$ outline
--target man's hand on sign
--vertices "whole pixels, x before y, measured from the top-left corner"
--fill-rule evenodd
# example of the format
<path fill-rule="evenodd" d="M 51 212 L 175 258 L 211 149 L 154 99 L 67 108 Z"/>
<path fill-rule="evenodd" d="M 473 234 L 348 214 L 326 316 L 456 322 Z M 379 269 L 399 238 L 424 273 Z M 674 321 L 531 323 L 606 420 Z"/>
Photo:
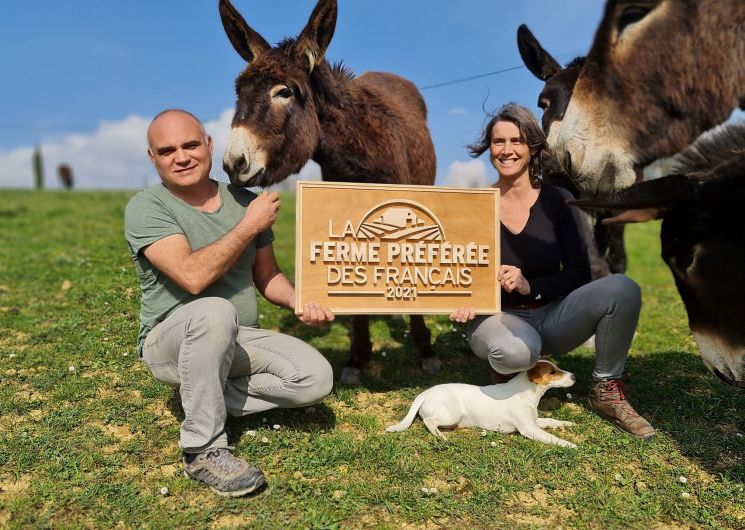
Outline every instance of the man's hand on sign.
<path fill-rule="evenodd" d="M 303 313 L 297 317 L 305 324 L 311 326 L 321 326 L 335 319 L 335 315 L 327 308 L 318 303 L 308 303 L 303 306 Z"/>
<path fill-rule="evenodd" d="M 459 323 L 465 323 L 475 318 L 475 311 L 473 307 L 462 307 L 457 309 L 451 313 L 449 317 L 451 321 Z"/>

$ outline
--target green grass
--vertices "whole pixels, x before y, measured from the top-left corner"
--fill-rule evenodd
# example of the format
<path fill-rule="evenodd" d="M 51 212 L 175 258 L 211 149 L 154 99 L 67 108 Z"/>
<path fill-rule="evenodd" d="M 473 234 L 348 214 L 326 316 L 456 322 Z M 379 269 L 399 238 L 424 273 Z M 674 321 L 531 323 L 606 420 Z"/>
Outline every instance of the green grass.
<path fill-rule="evenodd" d="M 423 377 L 402 318 L 373 318 L 374 358 L 357 389 L 337 388 L 323 403 L 309 409 L 273 412 L 228 423 L 238 453 L 265 469 L 270 486 L 255 497 L 225 500 L 181 476 L 177 438 L 182 413 L 176 391 L 156 382 L 134 356 L 140 294 L 123 235 L 123 211 L 130 192 L 42 192 L 0 191 L 0 528 L 524 528 L 745 528 L 744 393 L 722 385 L 702 365 L 687 327 L 685 314 L 668 270 L 659 258 L 658 224 L 629 227 L 630 275 L 643 287 L 644 309 L 628 363 L 628 388 L 632 401 L 659 429 L 656 441 L 646 444 L 619 434 L 584 407 L 593 354 L 581 348 L 560 359 L 563 366 L 579 376 L 571 393 L 552 391 L 561 404 L 549 414 L 578 424 L 561 435 L 580 446 L 574 451 L 544 445 L 516 436 L 465 430 L 451 432 L 448 443 L 439 443 L 418 421 L 404 434 L 384 434 L 385 427 L 401 419 L 414 396 L 429 385 L 445 382 L 486 383 L 486 365 L 469 353 L 460 329 L 443 317 L 427 318 L 443 368 L 439 377 Z M 261 301 L 262 326 L 296 335 L 317 347 L 332 363 L 337 375 L 347 358 L 349 318 L 339 318 L 326 329 L 305 328 L 289 313 Z M 283 270 L 293 276 L 294 198 L 285 195 L 274 244 Z"/>

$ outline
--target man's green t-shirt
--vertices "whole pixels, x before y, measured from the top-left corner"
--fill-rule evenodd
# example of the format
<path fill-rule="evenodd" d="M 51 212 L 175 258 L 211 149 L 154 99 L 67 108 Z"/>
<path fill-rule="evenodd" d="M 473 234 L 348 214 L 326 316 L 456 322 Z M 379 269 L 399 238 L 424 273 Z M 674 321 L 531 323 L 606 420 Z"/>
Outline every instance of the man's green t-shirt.
<path fill-rule="evenodd" d="M 130 200 L 125 211 L 125 234 L 131 251 L 142 293 L 140 319 L 141 323 L 137 349 L 140 354 L 144 339 L 151 329 L 178 308 L 196 299 L 206 297 L 220 297 L 231 301 L 237 309 L 239 325 L 253 327 L 258 325 L 257 299 L 252 276 L 252 269 L 255 262 L 256 250 L 273 242 L 273 234 L 270 228 L 253 240 L 228 272 L 198 295 L 193 295 L 184 290 L 150 263 L 141 252 L 145 247 L 170 235 L 181 234 L 186 237 L 192 250 L 195 251 L 220 239 L 244 217 L 246 208 L 256 196 L 253 192 L 217 181 L 220 198 L 220 206 L 215 212 L 201 212 L 172 194 L 161 184 L 139 192 Z"/>

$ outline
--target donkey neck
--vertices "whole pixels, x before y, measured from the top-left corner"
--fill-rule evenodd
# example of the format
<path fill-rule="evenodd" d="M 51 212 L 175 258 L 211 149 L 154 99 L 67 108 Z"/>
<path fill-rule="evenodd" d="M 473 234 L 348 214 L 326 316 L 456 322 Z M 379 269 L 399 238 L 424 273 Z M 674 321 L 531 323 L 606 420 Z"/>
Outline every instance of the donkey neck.
<path fill-rule="evenodd" d="M 331 67 L 326 64 L 319 66 L 314 82 L 314 98 L 320 129 L 320 135 L 313 158 L 320 165 L 325 174 L 330 172 L 335 179 L 349 177 L 346 173 L 353 171 L 364 171 L 368 161 L 372 159 L 369 143 L 375 136 L 375 129 L 370 120 L 370 105 L 375 95 L 359 87 L 350 73 L 340 67 Z"/>

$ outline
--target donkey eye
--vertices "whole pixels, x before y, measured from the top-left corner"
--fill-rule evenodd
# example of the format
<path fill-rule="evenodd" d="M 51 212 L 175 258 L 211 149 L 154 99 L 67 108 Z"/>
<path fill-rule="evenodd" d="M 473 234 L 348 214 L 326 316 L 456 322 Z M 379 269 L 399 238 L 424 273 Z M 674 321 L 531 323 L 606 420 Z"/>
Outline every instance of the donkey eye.
<path fill-rule="evenodd" d="M 653 9 L 649 6 L 633 5 L 625 8 L 621 14 L 617 21 L 617 30 L 619 34 L 628 26 L 641 20 Z"/>
<path fill-rule="evenodd" d="M 292 88 L 287 86 L 284 86 L 275 91 L 272 97 L 277 98 L 288 99 L 294 96 L 296 92 Z"/>

